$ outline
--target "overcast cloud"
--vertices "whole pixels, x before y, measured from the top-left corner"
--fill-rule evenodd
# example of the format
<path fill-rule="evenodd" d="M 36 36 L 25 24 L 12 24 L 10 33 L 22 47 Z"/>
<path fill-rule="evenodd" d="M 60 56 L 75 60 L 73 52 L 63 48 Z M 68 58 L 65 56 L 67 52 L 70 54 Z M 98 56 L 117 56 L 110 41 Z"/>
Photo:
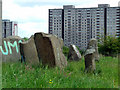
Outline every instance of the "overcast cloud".
<path fill-rule="evenodd" d="M 98 0 L 100 1 L 96 0 L 3 0 L 3 19 L 9 19 L 13 21 L 17 21 L 18 23 L 18 27 L 19 33 L 18 35 L 22 37 L 29 37 L 35 33 L 36 32 L 43 32 L 48 33 L 48 9 L 61 8 L 64 6 L 62 5 L 75 5 L 75 7 L 79 7 L 80 8 L 85 7 L 83 8 L 92 7 L 97 7 L 98 4 L 110 4 L 110 6 L 115 7 L 113 6 L 118 6 L 118 1 L 120 0 Z"/>

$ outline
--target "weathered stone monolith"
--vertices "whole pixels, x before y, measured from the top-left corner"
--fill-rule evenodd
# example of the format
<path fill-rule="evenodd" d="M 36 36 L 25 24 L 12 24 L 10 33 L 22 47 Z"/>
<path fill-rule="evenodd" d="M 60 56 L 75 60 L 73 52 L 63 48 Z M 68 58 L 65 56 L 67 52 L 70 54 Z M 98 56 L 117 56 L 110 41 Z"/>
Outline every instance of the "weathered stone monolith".
<path fill-rule="evenodd" d="M 20 49 L 21 57 L 21 61 L 24 62 L 24 61 L 31 65 L 38 65 L 39 64 L 39 60 L 37 51 L 34 39 L 34 36 L 31 36 L 29 40 L 24 42 L 20 43 Z M 39 41 L 39 43 L 40 43 L 40 42 Z M 23 61 L 23 59 L 24 59 L 24 60 Z"/>
<path fill-rule="evenodd" d="M 81 60 L 81 55 L 79 51 L 75 45 L 70 45 L 69 49 L 68 60 L 71 60 L 76 61 Z"/>
<path fill-rule="evenodd" d="M 95 61 L 99 61 L 99 57 L 98 46 L 97 40 L 94 38 L 92 38 L 88 44 L 87 49 L 92 49 L 90 48 L 95 49 Z"/>
<path fill-rule="evenodd" d="M 93 38 L 93 40 L 92 38 L 88 44 L 87 49 L 85 53 L 85 57 L 84 55 L 85 59 L 85 70 L 89 71 L 90 72 L 95 71 L 96 67 L 95 64 L 95 60 L 98 61 L 99 59 L 99 55 L 98 51 L 97 40 Z"/>
<path fill-rule="evenodd" d="M 85 57 L 85 69 L 87 72 L 91 72 L 95 71 L 96 68 L 95 63 L 95 49 L 87 49 L 84 57 Z"/>
<path fill-rule="evenodd" d="M 42 33 L 35 33 L 34 37 L 36 48 L 37 48 L 38 56 L 43 65 L 48 65 L 49 67 L 53 67 L 57 66 L 61 68 L 65 67 L 67 65 L 67 61 L 62 51 L 63 42 L 62 39 L 60 39 L 56 36 L 48 34 Z"/>
<path fill-rule="evenodd" d="M 22 38 L 21 38 L 18 36 L 8 36 L 10 37 L 4 38 L 2 40 L 2 45 L 1 49 L 2 53 L 2 61 L 5 62 L 15 62 L 20 60 L 21 56 L 19 50 L 19 43 L 23 41 Z"/>

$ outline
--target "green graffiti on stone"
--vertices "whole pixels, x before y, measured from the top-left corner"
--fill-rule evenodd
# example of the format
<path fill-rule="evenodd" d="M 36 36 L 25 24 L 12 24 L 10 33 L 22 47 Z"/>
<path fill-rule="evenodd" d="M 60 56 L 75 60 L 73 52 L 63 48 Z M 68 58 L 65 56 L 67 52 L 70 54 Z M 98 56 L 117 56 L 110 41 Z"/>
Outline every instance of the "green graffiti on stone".
<path fill-rule="evenodd" d="M 8 41 L 8 45 L 10 53 L 11 54 L 12 54 L 12 50 L 11 47 L 16 47 L 16 52 L 18 53 L 19 52 L 17 44 L 17 42 L 16 40 L 13 44 Z"/>
<path fill-rule="evenodd" d="M 1 52 L 5 55 L 8 55 L 8 50 L 6 41 L 4 41 L 4 44 L 6 52 L 4 52 L 2 46 L 0 46 L 0 48 Z"/>
<path fill-rule="evenodd" d="M 16 48 L 16 52 L 19 53 L 19 46 L 17 45 L 17 41 L 14 41 L 14 43 L 11 43 L 9 40 L 8 42 L 4 41 L 4 43 L 5 51 L 4 51 L 2 46 L 0 46 L 0 51 L 1 51 L 3 55 L 8 55 L 8 51 L 11 55 L 13 53 L 12 50 L 12 48 Z M 22 41 L 23 40 L 19 40 L 18 43 L 21 43 Z"/>

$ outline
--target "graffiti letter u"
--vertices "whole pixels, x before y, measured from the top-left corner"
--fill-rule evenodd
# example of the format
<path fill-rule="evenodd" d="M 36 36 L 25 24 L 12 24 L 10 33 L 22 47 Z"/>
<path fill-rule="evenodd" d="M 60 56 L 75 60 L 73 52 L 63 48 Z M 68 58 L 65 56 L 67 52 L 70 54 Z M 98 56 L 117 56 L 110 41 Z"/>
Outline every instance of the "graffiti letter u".
<path fill-rule="evenodd" d="M 4 44 L 6 52 L 4 52 L 2 46 L 0 46 L 0 48 L 1 52 L 5 55 L 8 55 L 8 50 L 6 41 L 4 41 Z"/>

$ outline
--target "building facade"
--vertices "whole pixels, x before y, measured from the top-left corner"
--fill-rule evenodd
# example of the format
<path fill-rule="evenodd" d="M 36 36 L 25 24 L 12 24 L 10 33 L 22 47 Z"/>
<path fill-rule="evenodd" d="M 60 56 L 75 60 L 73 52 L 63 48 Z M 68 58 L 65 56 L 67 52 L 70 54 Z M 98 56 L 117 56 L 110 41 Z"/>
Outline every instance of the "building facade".
<path fill-rule="evenodd" d="M 118 5 L 120 8 L 120 2 L 119 0 Z"/>
<path fill-rule="evenodd" d="M 56 35 L 60 38 L 63 38 L 65 46 L 70 46 L 70 44 L 74 44 L 80 48 L 81 49 L 85 50 L 87 46 L 87 44 L 91 38 L 94 38 L 99 39 L 103 38 L 108 35 L 111 36 L 116 36 L 116 37 L 120 36 L 120 7 L 110 7 L 110 5 L 108 4 L 98 4 L 98 7 L 92 8 L 75 8 L 75 6 L 71 5 L 65 5 L 64 4 L 63 9 L 49 9 L 49 33 L 52 34 Z"/>
<path fill-rule="evenodd" d="M 17 22 L 4 19 L 3 21 L 2 19 L 2 31 L 3 29 L 2 33 L 2 37 L 7 38 L 5 37 L 12 36 L 17 36 L 18 34 L 18 26 Z"/>

